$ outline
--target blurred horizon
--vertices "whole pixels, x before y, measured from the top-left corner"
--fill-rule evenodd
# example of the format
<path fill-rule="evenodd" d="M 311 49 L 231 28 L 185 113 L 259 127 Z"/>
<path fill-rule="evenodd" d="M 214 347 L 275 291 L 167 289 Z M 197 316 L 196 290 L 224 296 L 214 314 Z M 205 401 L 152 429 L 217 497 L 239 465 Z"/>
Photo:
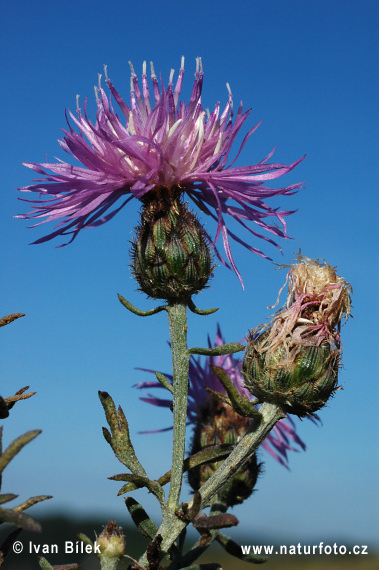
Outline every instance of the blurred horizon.
<path fill-rule="evenodd" d="M 52 564 L 67 564 L 78 563 L 83 570 L 98 569 L 99 563 L 95 556 L 80 553 L 80 548 L 77 544 L 79 532 L 94 541 L 108 521 L 100 521 L 83 516 L 73 520 L 57 513 L 54 517 L 42 517 L 39 521 L 42 526 L 42 534 L 23 531 L 18 537 L 24 548 L 21 554 L 10 554 L 6 560 L 6 567 L 10 570 L 37 570 L 39 566 L 35 552 L 29 553 L 31 542 L 35 550 L 44 545 L 52 550 L 51 545 L 56 545 L 59 554 L 44 553 L 45 558 Z M 287 546 L 288 554 L 270 554 L 264 566 L 268 568 L 310 568 L 314 570 L 321 568 L 339 568 L 359 570 L 370 570 L 376 568 L 379 558 L 379 551 L 369 545 L 365 555 L 343 555 L 325 554 L 321 555 L 289 554 L 291 547 L 298 549 L 298 544 L 291 544 L 279 538 L 245 535 L 241 533 L 234 538 L 238 545 L 273 546 L 275 552 L 279 552 L 282 545 Z M 251 568 L 251 564 L 236 558 L 227 553 L 215 542 L 201 558 L 200 562 L 204 563 L 217 561 L 222 564 L 223 570 L 235 570 L 237 564 L 240 570 Z M 141 550 L 145 547 L 147 540 L 139 534 L 133 524 L 124 525 L 122 520 L 117 520 L 117 524 L 123 527 L 127 551 L 130 556 L 137 557 Z M 320 542 L 325 546 L 329 545 L 333 548 L 333 542 L 326 543 L 314 540 L 313 544 L 305 543 L 300 544 L 301 549 L 314 545 L 318 547 Z M 74 551 L 78 548 L 78 553 L 64 554 L 66 540 L 71 544 Z M 198 533 L 190 528 L 188 535 L 191 543 L 196 541 Z M 346 546 L 348 550 L 355 545 L 339 541 L 336 547 Z M 0 532 L 0 543 L 7 534 L 2 526 Z M 120 570 L 129 566 L 129 560 L 120 565 Z"/>

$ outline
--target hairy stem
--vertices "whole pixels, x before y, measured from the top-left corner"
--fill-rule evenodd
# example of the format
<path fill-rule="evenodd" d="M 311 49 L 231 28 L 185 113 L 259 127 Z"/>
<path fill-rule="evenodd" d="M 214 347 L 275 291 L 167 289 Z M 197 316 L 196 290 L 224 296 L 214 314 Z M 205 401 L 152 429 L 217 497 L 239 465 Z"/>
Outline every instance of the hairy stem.
<path fill-rule="evenodd" d="M 178 301 L 169 303 L 166 309 L 168 314 L 172 356 L 173 370 L 173 451 L 171 474 L 171 484 L 167 502 L 163 511 L 163 521 L 156 535 L 166 536 L 170 529 L 177 519 L 175 512 L 178 510 L 182 484 L 187 416 L 188 376 L 190 355 L 187 349 L 187 303 Z M 143 566 L 147 566 L 147 557 L 146 553 L 140 558 L 139 563 Z M 180 533 L 179 532 L 169 546 L 175 542 Z"/>
<path fill-rule="evenodd" d="M 167 308 L 169 323 L 172 355 L 173 369 L 173 420 L 174 424 L 173 433 L 173 455 L 171 475 L 171 484 L 167 504 L 167 510 L 172 516 L 178 508 L 181 490 L 185 447 L 185 437 L 187 417 L 188 376 L 189 364 L 189 356 L 187 353 L 187 307 L 186 303 L 178 301 L 169 305 Z"/>

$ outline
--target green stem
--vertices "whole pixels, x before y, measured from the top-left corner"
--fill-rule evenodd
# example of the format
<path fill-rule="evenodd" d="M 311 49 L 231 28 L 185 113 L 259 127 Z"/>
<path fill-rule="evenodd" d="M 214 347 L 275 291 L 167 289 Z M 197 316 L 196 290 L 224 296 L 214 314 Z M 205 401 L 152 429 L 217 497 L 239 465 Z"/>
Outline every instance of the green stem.
<path fill-rule="evenodd" d="M 120 558 L 119 558 L 102 557 L 100 560 L 100 564 L 101 570 L 117 570 L 118 567 L 120 562 Z"/>
<path fill-rule="evenodd" d="M 167 308 L 169 323 L 173 368 L 173 454 L 171 476 L 171 484 L 167 504 L 168 514 L 173 515 L 178 508 L 181 490 L 185 447 L 185 437 L 187 417 L 188 376 L 189 364 L 189 356 L 187 353 L 187 303 L 178 301 L 169 304 Z"/>
<path fill-rule="evenodd" d="M 173 370 L 173 451 L 171 474 L 171 484 L 167 502 L 163 511 L 163 519 L 156 536 L 160 535 L 164 537 L 169 536 L 170 529 L 178 519 L 174 511 L 178 511 L 182 482 L 185 447 L 185 439 L 187 419 L 188 375 L 190 355 L 187 350 L 187 302 L 170 302 L 166 308 L 168 314 L 172 356 Z M 148 564 L 146 552 L 139 560 L 139 564 L 144 567 Z M 180 531 L 171 542 L 169 549 L 180 534 Z M 181 528 L 185 528 L 185 523 Z"/>

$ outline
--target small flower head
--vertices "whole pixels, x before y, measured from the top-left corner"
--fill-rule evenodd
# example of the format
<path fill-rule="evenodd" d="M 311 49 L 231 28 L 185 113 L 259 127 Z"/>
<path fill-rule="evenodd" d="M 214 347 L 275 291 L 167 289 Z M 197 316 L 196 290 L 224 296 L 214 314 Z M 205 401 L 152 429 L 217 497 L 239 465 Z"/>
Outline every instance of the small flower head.
<path fill-rule="evenodd" d="M 223 112 L 218 102 L 211 114 L 204 111 L 202 104 L 203 71 L 200 58 L 197 59 L 195 79 L 189 102 L 180 101 L 184 70 L 184 57 L 174 88 L 172 69 L 167 88 L 157 78 L 151 65 L 152 93 L 149 87 L 144 62 L 141 88 L 132 65 L 130 105 L 126 104 L 110 81 L 105 68 L 106 85 L 121 111 L 121 118 L 116 113 L 100 82 L 96 91 L 97 109 L 96 122 L 92 123 L 87 114 L 87 99 L 81 111 L 77 101 L 77 117 L 69 111 L 69 116 L 77 131 L 68 121 L 68 129 L 59 143 L 62 149 L 83 165 L 79 166 L 60 160 L 54 163 L 24 164 L 42 176 L 32 185 L 21 188 L 20 191 L 38 193 L 38 200 L 32 200 L 33 211 L 17 217 L 37 220 L 36 225 L 51 221 L 57 222 L 56 230 L 33 243 L 40 243 L 58 236 L 71 235 L 71 242 L 82 228 L 97 226 L 109 220 L 133 198 L 140 200 L 149 193 L 174 188 L 187 195 L 203 213 L 217 221 L 217 230 L 212 242 L 221 261 L 227 264 L 217 251 L 215 244 L 221 234 L 227 260 L 238 274 L 230 248 L 229 237 L 246 246 L 250 251 L 266 257 L 260 250 L 244 242 L 227 227 L 224 216 L 232 218 L 253 235 L 277 246 L 274 240 L 255 231 L 246 224 L 252 222 L 260 228 L 277 237 L 286 237 L 285 216 L 293 212 L 271 208 L 264 200 L 279 195 L 290 195 L 300 188 L 300 184 L 274 189 L 267 187 L 264 182 L 273 180 L 292 170 L 299 161 L 288 166 L 269 162 L 273 153 L 254 165 L 235 167 L 233 165 L 245 143 L 258 126 L 253 127 L 246 135 L 234 160 L 228 163 L 231 147 L 251 110 L 243 112 L 241 103 L 234 118 L 231 92 Z"/>
<path fill-rule="evenodd" d="M 192 441 L 190 455 L 194 454 L 213 445 L 226 444 L 237 445 L 249 429 L 251 420 L 241 416 L 229 405 L 208 394 L 202 403 L 197 406 L 195 426 Z M 228 507 L 241 503 L 252 494 L 262 466 L 257 460 L 255 452 L 248 460 L 243 467 L 236 472 L 217 492 L 217 500 Z M 189 470 L 188 475 L 188 480 L 193 490 L 198 491 L 203 484 L 210 478 L 220 465 L 219 461 L 198 466 Z"/>
<path fill-rule="evenodd" d="M 123 533 L 121 527 L 117 527 L 115 521 L 110 521 L 96 540 L 96 542 L 99 547 L 99 556 L 102 561 L 102 567 L 111 568 L 116 568 L 120 558 L 122 558 L 125 552 L 125 542 Z"/>
<path fill-rule="evenodd" d="M 338 370 L 341 358 L 340 329 L 341 320 L 349 316 L 351 308 L 351 286 L 343 278 L 338 276 L 334 268 L 322 261 L 310 259 L 299 254 L 296 265 L 291 266 L 287 275 L 288 289 L 287 304 L 276 313 L 270 323 L 255 328 L 250 335 L 243 367 L 246 387 L 260 399 L 279 404 L 285 412 L 303 416 L 319 410 L 337 389 Z"/>
<path fill-rule="evenodd" d="M 217 410 L 219 422 L 223 422 L 223 430 L 226 422 L 232 423 L 238 419 L 238 430 L 230 433 L 224 437 L 233 438 L 232 444 L 240 440 L 249 428 L 251 420 L 239 417 L 230 406 L 223 405 L 205 390 L 205 386 L 216 392 L 225 393 L 224 389 L 216 376 L 211 370 L 210 365 L 222 367 L 242 395 L 250 398 L 251 394 L 248 389 L 244 387 L 244 379 L 241 373 L 241 361 L 231 354 L 222 356 L 214 356 L 203 359 L 199 357 L 191 357 L 189 371 L 189 386 L 187 415 L 188 423 L 196 427 L 204 416 L 212 409 Z M 262 444 L 262 448 L 283 466 L 288 467 L 288 451 L 297 451 L 296 446 L 304 450 L 305 445 L 296 432 L 295 425 L 290 417 L 278 422 Z M 172 404 L 172 400 L 157 397 L 149 394 L 140 399 L 156 406 L 169 408 Z M 136 385 L 139 389 L 162 388 L 161 384 L 156 381 L 145 381 Z M 208 337 L 208 347 L 223 345 L 224 340 L 219 327 L 213 344 Z M 172 380 L 172 376 L 165 374 L 166 377 Z"/>

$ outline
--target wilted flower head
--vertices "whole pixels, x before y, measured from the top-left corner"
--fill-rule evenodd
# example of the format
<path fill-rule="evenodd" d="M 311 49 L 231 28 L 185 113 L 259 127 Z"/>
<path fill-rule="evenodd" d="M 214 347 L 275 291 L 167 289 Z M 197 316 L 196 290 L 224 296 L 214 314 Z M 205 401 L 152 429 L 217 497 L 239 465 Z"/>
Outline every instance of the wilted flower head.
<path fill-rule="evenodd" d="M 273 318 L 268 328 L 269 333 L 260 349 L 274 350 L 281 344 L 289 349 L 290 345 L 297 350 L 302 346 L 318 346 L 325 340 L 329 340 L 338 346 L 340 342 L 340 324 L 343 317 L 349 318 L 351 307 L 351 301 L 350 297 L 351 285 L 343 278 L 337 275 L 336 270 L 326 262 L 321 260 L 313 260 L 298 253 L 297 263 L 291 265 L 287 275 L 288 291 L 286 304 Z M 253 337 L 260 331 L 268 326 L 262 325 L 253 331 Z"/>
<path fill-rule="evenodd" d="M 288 290 L 287 301 L 284 307 L 275 314 L 269 323 L 256 327 L 250 334 L 243 367 L 246 387 L 259 399 L 280 405 L 285 412 L 303 416 L 310 414 L 320 409 L 337 389 L 338 371 L 341 359 L 341 344 L 340 331 L 341 319 L 349 317 L 351 308 L 351 286 L 345 279 L 337 275 L 336 270 L 324 261 L 310 259 L 298 253 L 297 262 L 291 266 L 287 274 Z"/>
<path fill-rule="evenodd" d="M 227 228 L 224 216 L 229 215 L 252 234 L 277 246 L 274 241 L 247 226 L 245 222 L 253 222 L 276 237 L 287 237 L 284 217 L 293 212 L 270 208 L 264 200 L 277 195 L 289 195 L 302 186 L 298 184 L 276 189 L 267 188 L 263 183 L 278 178 L 293 169 L 300 160 L 288 166 L 269 162 L 273 152 L 255 165 L 232 167 L 247 140 L 259 125 L 252 128 L 246 135 L 234 160 L 228 164 L 231 147 L 250 110 L 243 112 L 241 103 L 233 120 L 232 96 L 229 88 L 229 100 L 222 112 L 218 102 L 211 114 L 204 111 L 201 99 L 203 76 L 201 58 L 197 59 L 194 85 L 188 104 L 179 100 L 184 74 L 184 58 L 182 58 L 179 74 L 174 88 L 173 81 L 174 70 L 171 71 L 167 88 L 160 84 L 151 64 L 152 94 L 149 89 L 145 62 L 142 73 L 142 91 L 132 65 L 130 106 L 125 103 L 109 79 L 105 68 L 106 83 L 123 116 L 118 117 L 100 82 L 96 90 L 97 110 L 96 122 L 93 124 L 86 114 L 87 98 L 81 111 L 77 100 L 77 115 L 68 113 L 78 132 L 68 122 L 69 130 L 63 130 L 65 136 L 59 143 L 61 148 L 84 166 L 76 166 L 60 160 L 56 163 L 24 164 L 44 177 L 35 180 L 36 184 L 20 188 L 24 192 L 38 192 L 38 200 L 32 200 L 33 210 L 19 218 L 39 220 L 36 225 L 51 221 L 58 221 L 55 231 L 33 242 L 40 243 L 61 235 L 72 235 L 71 242 L 82 228 L 97 226 L 109 220 L 134 197 L 140 200 L 148 193 L 157 190 L 177 188 L 188 196 L 202 211 L 218 222 L 213 244 L 222 236 L 226 257 L 237 273 L 229 245 L 229 236 L 253 252 L 266 257 L 260 250 L 247 244 Z M 274 218 L 275 222 L 269 223 L 268 218 Z M 280 222 L 281 229 L 274 223 Z"/>
<path fill-rule="evenodd" d="M 189 386 L 187 415 L 189 424 L 196 426 L 199 416 L 204 413 L 204 407 L 207 402 L 215 398 L 205 390 L 205 386 L 214 391 L 225 393 L 224 389 L 216 376 L 211 369 L 211 365 L 222 367 L 226 372 L 242 396 L 252 397 L 250 393 L 244 386 L 244 380 L 241 374 L 241 361 L 233 355 L 224 355 L 222 356 L 212 356 L 205 359 L 192 356 L 189 365 Z M 288 467 L 287 451 L 297 451 L 294 445 L 304 450 L 306 446 L 297 434 L 293 420 L 289 417 L 278 422 L 262 444 L 263 448 L 283 466 Z M 149 394 L 140 399 L 156 406 L 171 408 L 172 400 L 161 398 Z M 219 346 L 225 343 L 219 325 L 213 345 L 208 336 L 208 347 Z M 161 384 L 156 381 L 144 381 L 136 385 L 139 389 L 162 388 Z M 166 374 L 164 375 L 172 381 L 172 375 Z M 249 418 L 241 418 L 241 420 L 250 422 Z M 166 431 L 169 427 L 158 431 Z"/>

